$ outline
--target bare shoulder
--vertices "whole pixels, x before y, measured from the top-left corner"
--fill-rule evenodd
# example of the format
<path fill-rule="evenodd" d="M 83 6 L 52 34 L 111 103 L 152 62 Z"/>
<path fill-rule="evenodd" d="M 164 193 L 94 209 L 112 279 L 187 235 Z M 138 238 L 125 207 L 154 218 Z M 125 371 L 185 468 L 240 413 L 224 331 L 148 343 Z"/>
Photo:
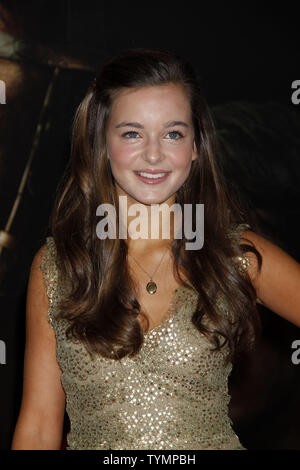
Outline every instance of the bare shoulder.
<path fill-rule="evenodd" d="M 45 242 L 38 250 L 35 254 L 32 261 L 28 283 L 27 293 L 26 308 L 27 340 L 30 337 L 31 344 L 39 345 L 42 337 L 45 349 L 47 345 L 52 356 L 56 345 L 56 340 L 54 331 L 50 324 L 48 314 L 50 306 L 49 297 L 49 292 L 45 278 L 47 274 L 41 267 L 47 260 L 46 255 L 48 254 L 47 249 L 47 245 Z"/>
<path fill-rule="evenodd" d="M 251 279 L 254 283 L 258 283 L 261 278 L 274 269 L 275 266 L 279 266 L 283 261 L 285 265 L 292 263 L 296 262 L 284 251 L 278 246 L 272 242 L 251 230 L 244 230 L 241 237 L 241 243 L 245 243 L 254 246 L 261 256 L 262 264 L 260 271 L 258 268 L 258 263 L 257 256 L 251 251 L 246 252 L 246 256 L 250 261 L 248 272 Z"/>
<path fill-rule="evenodd" d="M 246 243 L 250 241 L 251 245 L 255 247 L 259 252 L 262 258 L 263 266 L 264 270 L 270 268 L 275 263 L 282 262 L 286 263 L 290 263 L 294 265 L 298 263 L 290 256 L 290 255 L 277 245 L 266 238 L 250 230 L 246 230 L 242 232 L 241 243 Z M 255 254 L 249 251 L 247 254 L 251 261 L 253 260 L 257 260 Z M 254 272 L 258 275 L 257 271 Z M 254 264 L 257 266 L 257 263 Z"/>
<path fill-rule="evenodd" d="M 258 266 L 257 259 L 254 253 L 248 251 L 246 254 L 250 261 L 249 275 L 258 297 L 263 304 L 271 310 L 292 322 L 300 326 L 300 265 L 296 260 L 280 247 L 258 234 L 250 230 L 245 230 L 242 234 L 241 243 L 247 243 L 247 240 L 251 242 L 259 252 L 262 258 L 262 265 L 259 271 Z"/>
<path fill-rule="evenodd" d="M 46 287 L 44 283 L 44 275 L 41 269 L 41 264 L 44 260 L 44 256 L 46 253 L 47 247 L 46 243 L 41 246 L 35 254 L 33 258 L 31 266 L 29 279 L 28 283 L 27 300 L 27 307 L 32 303 L 36 304 L 37 303 L 41 304 L 44 308 L 44 309 L 48 307 L 48 299 L 47 294 Z M 33 310 L 37 313 L 37 309 Z"/>
<path fill-rule="evenodd" d="M 47 243 L 44 243 L 38 250 L 34 255 L 31 266 L 31 273 L 33 272 L 38 275 L 39 274 L 41 278 L 42 276 L 42 272 L 40 268 L 40 266 L 43 260 L 47 250 Z"/>

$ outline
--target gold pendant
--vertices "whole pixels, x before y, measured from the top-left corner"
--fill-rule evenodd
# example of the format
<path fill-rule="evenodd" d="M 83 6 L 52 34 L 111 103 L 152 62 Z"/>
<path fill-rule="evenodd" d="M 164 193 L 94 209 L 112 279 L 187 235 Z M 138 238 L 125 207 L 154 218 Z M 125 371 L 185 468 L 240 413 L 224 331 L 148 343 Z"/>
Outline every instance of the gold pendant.
<path fill-rule="evenodd" d="M 153 281 L 151 281 L 147 283 L 146 288 L 147 292 L 150 294 L 154 294 L 157 290 L 157 286 L 155 282 Z"/>

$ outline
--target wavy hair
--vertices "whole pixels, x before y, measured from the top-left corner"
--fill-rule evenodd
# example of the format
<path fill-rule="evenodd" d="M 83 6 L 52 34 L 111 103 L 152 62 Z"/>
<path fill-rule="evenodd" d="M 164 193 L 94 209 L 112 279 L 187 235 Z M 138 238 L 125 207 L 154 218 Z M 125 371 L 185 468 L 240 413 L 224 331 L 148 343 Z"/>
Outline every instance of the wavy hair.
<path fill-rule="evenodd" d="M 98 239 L 96 232 L 96 210 L 99 204 L 109 203 L 114 205 L 118 214 L 118 199 L 106 149 L 106 127 L 112 103 L 117 93 L 124 89 L 173 83 L 182 85 L 190 102 L 198 158 L 193 161 L 188 178 L 176 194 L 176 202 L 183 208 L 186 203 L 194 205 L 201 203 L 205 205 L 205 244 L 201 250 L 184 250 L 185 238 L 171 240 L 175 275 L 181 284 L 188 286 L 180 276 L 179 266 L 187 273 L 190 282 L 199 295 L 192 322 L 210 340 L 216 351 L 228 343 L 229 351 L 226 360 L 232 360 L 236 353 L 250 347 L 261 327 L 256 304 L 256 294 L 248 275 L 238 271 L 235 258 L 250 250 L 257 255 L 259 270 L 261 265 L 261 256 L 251 242 L 246 244 L 232 243 L 228 237 L 234 223 L 245 222 L 245 217 L 239 205 L 229 198 L 216 158 L 217 140 L 213 121 L 207 104 L 202 95 L 199 80 L 190 65 L 181 59 L 167 52 L 135 49 L 126 51 L 109 61 L 101 68 L 76 111 L 72 125 L 71 157 L 58 187 L 50 220 L 50 227 L 56 246 L 62 276 L 69 281 L 70 290 L 61 301 L 59 316 L 70 321 L 66 336 L 82 340 L 92 358 L 96 353 L 108 358 L 120 359 L 125 356 L 134 356 L 141 348 L 144 336 L 137 315 L 144 316 L 149 327 L 147 316 L 142 310 L 136 295 L 135 285 L 127 265 L 127 244 L 124 239 Z M 226 301 L 227 316 L 218 309 L 216 298 L 220 293 Z M 204 325 L 202 319 L 206 313 L 213 328 Z M 117 234 L 120 225 L 117 219 Z"/>

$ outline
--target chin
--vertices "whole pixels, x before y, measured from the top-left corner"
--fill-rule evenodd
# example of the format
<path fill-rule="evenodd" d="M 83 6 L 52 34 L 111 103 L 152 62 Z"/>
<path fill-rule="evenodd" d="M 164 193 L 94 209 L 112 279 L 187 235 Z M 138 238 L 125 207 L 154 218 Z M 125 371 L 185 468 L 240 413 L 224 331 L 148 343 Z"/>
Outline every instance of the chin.
<path fill-rule="evenodd" d="M 131 203 L 139 203 L 144 205 L 159 204 L 160 204 L 167 201 L 169 197 L 165 197 L 161 198 L 156 196 L 149 196 L 148 198 L 142 197 L 146 195 L 144 195 L 131 193 L 127 193 L 127 197 L 130 199 Z"/>
<path fill-rule="evenodd" d="M 166 196 L 168 197 L 158 198 L 150 198 L 146 200 L 141 200 L 140 202 L 143 204 L 147 205 L 156 204 L 160 204 L 167 203 L 167 200 L 168 202 L 170 196 Z"/>

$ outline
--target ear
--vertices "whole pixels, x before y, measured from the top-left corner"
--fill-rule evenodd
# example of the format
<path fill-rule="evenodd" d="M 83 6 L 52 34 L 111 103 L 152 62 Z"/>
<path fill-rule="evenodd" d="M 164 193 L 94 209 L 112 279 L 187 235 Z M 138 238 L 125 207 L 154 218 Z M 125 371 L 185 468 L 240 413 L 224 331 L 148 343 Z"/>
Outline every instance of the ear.
<path fill-rule="evenodd" d="M 192 161 L 193 161 L 197 159 L 198 157 L 197 149 L 196 147 L 195 140 L 193 146 Z"/>

